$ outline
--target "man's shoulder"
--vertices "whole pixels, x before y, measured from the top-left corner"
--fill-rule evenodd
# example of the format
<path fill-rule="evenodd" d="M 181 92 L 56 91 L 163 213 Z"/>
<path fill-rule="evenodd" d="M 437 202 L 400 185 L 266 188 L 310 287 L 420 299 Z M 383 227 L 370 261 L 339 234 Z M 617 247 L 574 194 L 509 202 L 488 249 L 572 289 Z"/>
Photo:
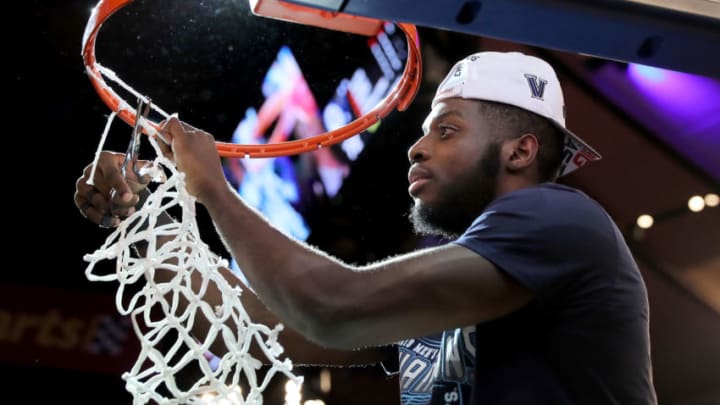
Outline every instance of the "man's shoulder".
<path fill-rule="evenodd" d="M 491 203 L 480 217 L 475 221 L 474 225 L 500 224 L 521 228 L 526 232 L 533 230 L 543 232 L 549 229 L 572 228 L 595 228 L 600 232 L 606 232 L 610 230 L 611 220 L 606 210 L 596 201 L 580 190 L 569 186 L 555 183 L 542 183 L 505 194 Z"/>
<path fill-rule="evenodd" d="M 535 210 L 550 209 L 548 210 L 565 209 L 582 206 L 590 206 L 594 208 L 601 208 L 600 205 L 579 189 L 569 186 L 556 183 L 543 183 L 527 187 L 510 192 L 498 198 L 489 205 L 488 209 L 491 209 L 504 206 L 519 207 L 531 207 Z"/>

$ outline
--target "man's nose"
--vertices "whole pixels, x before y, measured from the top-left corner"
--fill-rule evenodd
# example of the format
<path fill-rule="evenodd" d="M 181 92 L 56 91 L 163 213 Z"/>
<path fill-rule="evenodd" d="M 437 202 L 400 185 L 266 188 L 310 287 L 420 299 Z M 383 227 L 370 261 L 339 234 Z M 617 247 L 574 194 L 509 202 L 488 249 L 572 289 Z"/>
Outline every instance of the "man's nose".
<path fill-rule="evenodd" d="M 419 162 L 426 160 L 430 156 L 428 147 L 425 136 L 422 136 L 409 148 L 408 153 L 408 158 L 410 163 L 414 163 Z"/>

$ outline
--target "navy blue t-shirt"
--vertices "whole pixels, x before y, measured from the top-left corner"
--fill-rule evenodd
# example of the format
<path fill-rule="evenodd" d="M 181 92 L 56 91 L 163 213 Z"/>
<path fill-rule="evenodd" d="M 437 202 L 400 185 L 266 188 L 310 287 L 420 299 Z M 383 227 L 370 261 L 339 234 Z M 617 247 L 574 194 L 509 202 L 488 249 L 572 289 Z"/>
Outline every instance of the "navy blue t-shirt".
<path fill-rule="evenodd" d="M 485 211 L 455 243 L 472 250 L 487 259 L 504 272 L 534 292 L 535 299 L 524 308 L 501 318 L 428 338 L 400 342 L 400 379 L 403 404 L 458 404 L 521 405 L 550 404 L 653 404 L 657 402 L 652 380 L 648 323 L 648 304 L 644 282 L 622 235 L 604 209 L 582 192 L 556 183 L 546 183 L 506 194 L 491 203 Z M 427 373 L 419 372 L 424 360 Z"/>

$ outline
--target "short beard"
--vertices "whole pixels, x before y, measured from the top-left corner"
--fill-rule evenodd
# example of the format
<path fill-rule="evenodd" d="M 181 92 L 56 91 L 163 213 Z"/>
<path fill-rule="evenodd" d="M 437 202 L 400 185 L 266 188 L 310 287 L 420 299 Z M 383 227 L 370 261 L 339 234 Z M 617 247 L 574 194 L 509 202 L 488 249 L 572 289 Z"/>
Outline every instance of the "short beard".
<path fill-rule="evenodd" d="M 500 166 L 500 142 L 492 142 L 488 147 L 483 155 L 478 161 L 474 169 L 459 178 L 445 189 L 442 197 L 432 206 L 426 205 L 419 202 L 412 207 L 409 217 L 413 225 L 415 232 L 421 235 L 435 235 L 449 240 L 453 240 L 461 236 L 472 223 L 485 209 L 495 197 L 496 191 L 496 184 Z"/>

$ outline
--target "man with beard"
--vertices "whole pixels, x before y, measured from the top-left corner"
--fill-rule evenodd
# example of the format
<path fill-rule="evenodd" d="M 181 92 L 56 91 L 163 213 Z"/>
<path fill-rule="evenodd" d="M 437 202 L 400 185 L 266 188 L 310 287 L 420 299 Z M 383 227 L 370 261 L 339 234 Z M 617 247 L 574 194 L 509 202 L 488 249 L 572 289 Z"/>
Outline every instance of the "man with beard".
<path fill-rule="evenodd" d="M 409 192 L 414 201 L 411 217 L 417 232 L 451 237 L 452 242 L 362 266 L 349 265 L 276 230 L 237 196 L 224 177 L 213 136 L 171 117 L 161 132 L 169 143 L 164 151 L 186 175 L 187 190 L 207 209 L 220 235 L 258 296 L 243 294 L 244 303 L 253 317 L 269 323 L 276 318 L 293 330 L 281 341 L 295 364 L 367 364 L 387 360 L 388 346 L 399 350 L 398 370 L 403 404 L 656 404 L 649 347 L 647 294 L 641 276 L 623 237 L 602 207 L 580 191 L 554 183 L 557 177 L 576 168 L 596 153 L 565 127 L 563 94 L 555 71 L 543 60 L 519 53 L 480 52 L 459 61 L 438 88 L 419 140 L 410 149 Z M 119 173 L 123 155 L 106 152 L 100 158 L 94 188 L 87 184 L 88 168 L 77 184 L 76 205 L 92 222 L 116 224 L 138 202 L 137 183 L 128 184 Z M 240 283 L 233 273 L 225 273 L 230 283 Z M 220 297 L 209 295 L 205 298 L 219 303 Z"/>

